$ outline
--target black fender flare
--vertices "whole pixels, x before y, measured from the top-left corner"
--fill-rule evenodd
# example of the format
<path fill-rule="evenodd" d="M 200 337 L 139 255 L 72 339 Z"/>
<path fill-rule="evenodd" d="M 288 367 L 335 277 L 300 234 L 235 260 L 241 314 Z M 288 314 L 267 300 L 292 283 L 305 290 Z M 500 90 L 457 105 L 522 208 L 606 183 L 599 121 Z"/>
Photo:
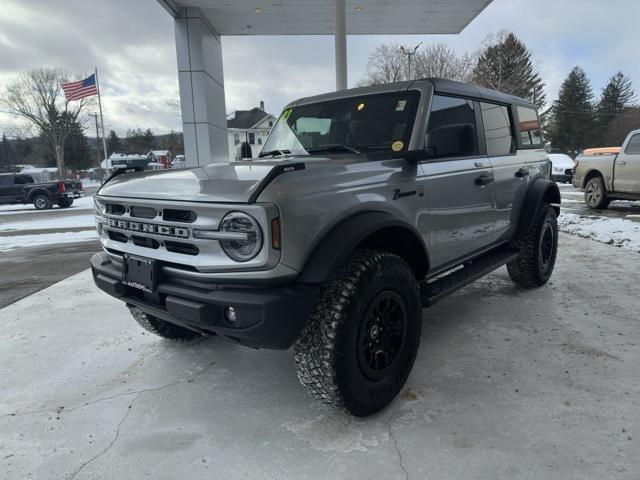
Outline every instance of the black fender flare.
<path fill-rule="evenodd" d="M 538 178 L 533 181 L 528 190 L 525 196 L 518 222 L 516 236 L 527 231 L 533 223 L 539 208 L 540 204 L 544 202 L 554 204 L 554 209 L 559 216 L 560 211 L 560 207 L 558 206 L 561 202 L 561 198 L 559 189 L 556 183 L 550 180 L 543 178 Z"/>
<path fill-rule="evenodd" d="M 408 235 L 412 244 L 421 248 L 422 252 L 417 252 L 421 257 L 420 262 L 424 265 L 417 273 L 424 275 L 428 267 L 428 260 L 427 251 L 419 233 L 413 226 L 383 211 L 370 211 L 353 215 L 343 220 L 331 229 L 313 248 L 297 280 L 300 283 L 320 284 L 330 278 L 344 262 L 350 253 L 368 237 L 375 233 L 388 228 L 396 228 L 401 229 Z M 413 264 L 411 268 L 417 268 Z"/>
<path fill-rule="evenodd" d="M 36 196 L 42 194 L 46 196 L 51 200 L 53 201 L 53 200 L 51 192 L 43 188 L 38 188 L 29 191 L 26 198 L 27 199 L 27 203 L 31 203 L 35 197 Z"/>

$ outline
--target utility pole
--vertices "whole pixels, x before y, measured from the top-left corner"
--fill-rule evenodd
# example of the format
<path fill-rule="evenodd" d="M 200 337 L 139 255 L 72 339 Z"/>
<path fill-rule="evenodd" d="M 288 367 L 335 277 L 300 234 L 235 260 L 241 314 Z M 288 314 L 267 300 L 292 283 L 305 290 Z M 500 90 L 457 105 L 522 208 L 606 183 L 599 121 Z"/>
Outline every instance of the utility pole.
<path fill-rule="evenodd" d="M 96 129 L 96 135 L 98 164 L 98 170 L 99 180 L 101 184 L 102 182 L 102 174 L 100 150 L 100 137 L 98 119 L 98 115 L 99 114 L 95 113 L 93 115 L 95 119 Z M 105 156 L 106 154 L 106 148 L 105 150 Z M 106 161 L 106 156 L 105 159 Z"/>
<path fill-rule="evenodd" d="M 423 42 L 421 42 L 415 46 L 412 51 L 404 48 L 406 47 L 402 46 L 399 46 L 399 48 L 403 54 L 407 56 L 407 76 L 406 80 L 411 80 L 411 61 L 412 57 L 416 54 L 417 49 L 420 47 Z"/>

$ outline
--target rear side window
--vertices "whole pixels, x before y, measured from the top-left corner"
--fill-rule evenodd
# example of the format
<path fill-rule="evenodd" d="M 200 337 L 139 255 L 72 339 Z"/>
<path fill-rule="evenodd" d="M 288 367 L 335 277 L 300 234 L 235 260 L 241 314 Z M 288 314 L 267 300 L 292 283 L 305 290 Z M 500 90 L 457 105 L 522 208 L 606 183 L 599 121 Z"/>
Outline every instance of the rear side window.
<path fill-rule="evenodd" d="M 519 123 L 518 128 L 521 146 L 526 147 L 543 147 L 543 141 L 537 114 L 535 110 L 530 108 L 518 106 L 517 109 Z"/>
<path fill-rule="evenodd" d="M 10 175 L 0 175 L 0 186 L 8 186 L 13 185 L 12 178 Z"/>
<path fill-rule="evenodd" d="M 508 108 L 504 106 L 482 102 L 480 103 L 485 135 L 487 154 L 489 156 L 509 155 L 514 152 L 515 145 L 513 140 L 511 122 Z"/>
<path fill-rule="evenodd" d="M 433 95 L 426 138 L 426 147 L 433 149 L 434 157 L 460 157 L 477 155 L 477 140 L 474 104 L 472 100 L 438 95 Z"/>
<path fill-rule="evenodd" d="M 625 154 L 632 155 L 636 155 L 640 154 L 640 134 L 635 134 L 629 141 L 627 145 L 625 150 Z"/>
<path fill-rule="evenodd" d="M 13 178 L 15 178 L 15 184 L 25 184 L 34 183 L 32 177 L 28 175 L 17 175 Z"/>

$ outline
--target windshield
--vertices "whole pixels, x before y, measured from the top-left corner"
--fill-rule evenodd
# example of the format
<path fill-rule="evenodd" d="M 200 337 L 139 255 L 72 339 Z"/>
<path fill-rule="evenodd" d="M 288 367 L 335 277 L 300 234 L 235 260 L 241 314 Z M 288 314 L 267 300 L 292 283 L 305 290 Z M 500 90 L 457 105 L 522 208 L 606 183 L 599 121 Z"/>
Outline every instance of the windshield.
<path fill-rule="evenodd" d="M 416 90 L 399 92 L 365 95 L 292 107 L 284 110 L 262 149 L 261 156 L 288 153 L 302 155 L 331 151 L 354 151 L 398 152 L 407 151 L 420 95 Z"/>

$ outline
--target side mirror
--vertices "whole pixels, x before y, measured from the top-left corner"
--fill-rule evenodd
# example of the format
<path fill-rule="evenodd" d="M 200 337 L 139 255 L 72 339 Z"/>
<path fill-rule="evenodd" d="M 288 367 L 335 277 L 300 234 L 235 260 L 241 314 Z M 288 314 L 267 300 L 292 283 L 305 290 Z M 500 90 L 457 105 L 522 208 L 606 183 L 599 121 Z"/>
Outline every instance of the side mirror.
<path fill-rule="evenodd" d="M 412 164 L 415 164 L 435 157 L 436 152 L 434 147 L 428 147 L 418 150 L 409 150 L 403 153 L 403 157 L 406 161 Z"/>

